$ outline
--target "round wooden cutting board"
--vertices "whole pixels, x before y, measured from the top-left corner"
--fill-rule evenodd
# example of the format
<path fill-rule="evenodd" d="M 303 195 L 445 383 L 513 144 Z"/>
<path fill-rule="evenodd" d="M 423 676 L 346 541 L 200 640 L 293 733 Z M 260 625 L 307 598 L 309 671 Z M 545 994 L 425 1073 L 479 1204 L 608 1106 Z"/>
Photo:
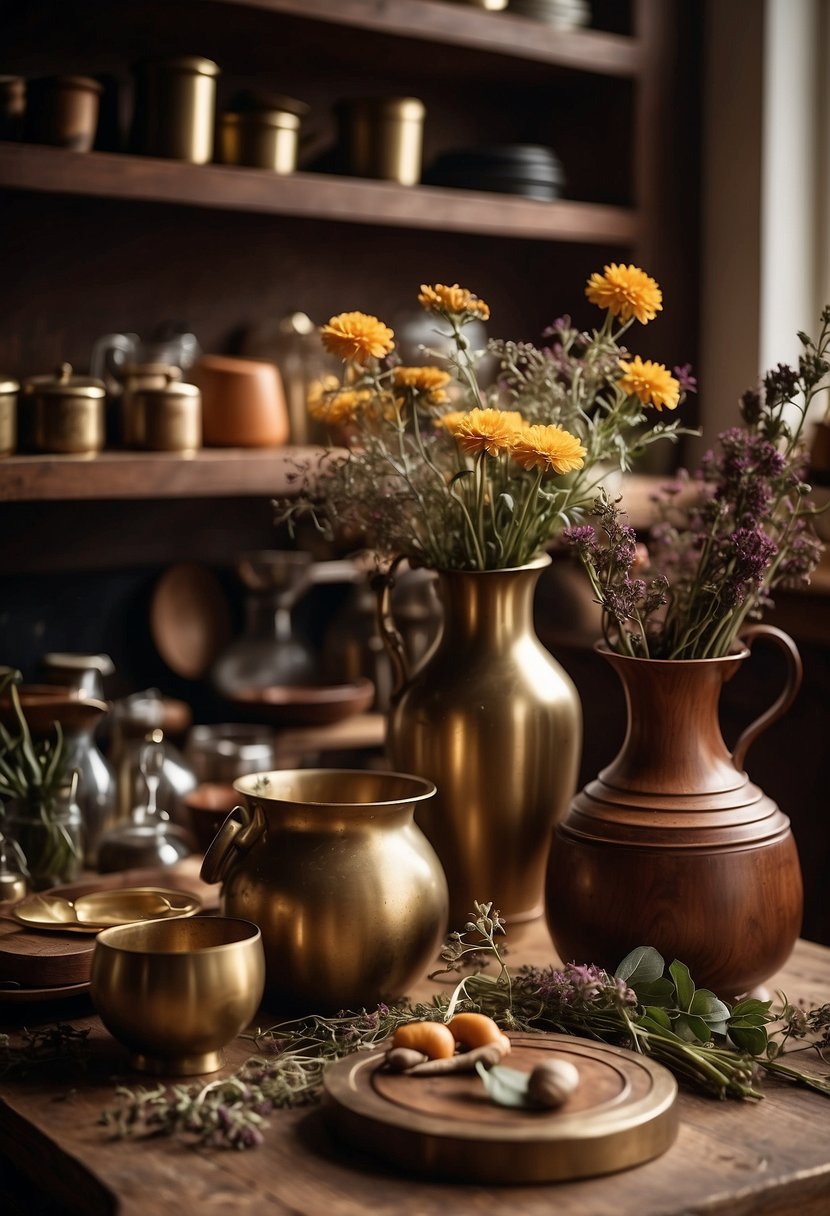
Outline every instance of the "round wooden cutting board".
<path fill-rule="evenodd" d="M 492 1183 L 549 1182 L 614 1172 L 648 1161 L 668 1149 L 677 1134 L 676 1083 L 669 1070 L 635 1053 L 589 1040 L 554 1034 L 511 1034 L 512 1050 L 505 1064 L 529 1073 L 537 1063 L 552 1057 L 568 1060 L 580 1071 L 580 1085 L 565 1105 L 556 1110 L 525 1110 L 493 1104 L 476 1073 L 417 1078 L 388 1072 L 383 1068 L 384 1052 L 360 1053 L 330 1066 L 324 1074 L 325 1113 L 332 1130 L 351 1144 L 423 1176 Z"/>
<path fill-rule="evenodd" d="M 95 936 L 75 933 L 42 932 L 24 927 L 11 921 L 0 920 L 0 980 L 14 981 L 31 988 L 59 987 L 87 982 L 90 976 L 92 956 L 95 945 Z"/>

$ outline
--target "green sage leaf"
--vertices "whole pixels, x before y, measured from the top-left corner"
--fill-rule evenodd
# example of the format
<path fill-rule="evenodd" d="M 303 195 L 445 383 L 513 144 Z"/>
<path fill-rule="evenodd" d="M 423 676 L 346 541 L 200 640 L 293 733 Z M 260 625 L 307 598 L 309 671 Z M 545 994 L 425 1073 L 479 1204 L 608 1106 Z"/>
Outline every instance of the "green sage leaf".
<path fill-rule="evenodd" d="M 761 1056 L 768 1052 L 768 1040 L 766 1031 L 758 1027 L 748 1026 L 736 1026 L 730 1025 L 728 1029 L 729 1038 L 736 1046 L 754 1056 Z"/>
<path fill-rule="evenodd" d="M 615 977 L 623 980 L 633 987 L 642 982 L 648 982 L 656 980 L 662 977 L 665 966 L 663 958 L 655 948 L 648 946 L 640 946 L 631 951 L 620 963 L 615 972 Z"/>
<path fill-rule="evenodd" d="M 698 1015 L 710 1024 L 726 1022 L 730 1016 L 729 1006 L 715 996 L 714 992 L 704 989 L 699 989 L 694 992 L 689 1008 L 689 1012 Z"/>
<path fill-rule="evenodd" d="M 633 986 L 629 980 L 629 985 L 634 988 L 639 1003 L 645 1006 L 654 1006 L 664 1008 L 673 1008 L 675 1000 L 675 984 L 665 976 L 657 980 L 645 981 L 639 981 Z"/>
<path fill-rule="evenodd" d="M 670 966 L 669 971 L 674 982 L 677 993 L 677 1005 L 679 1009 L 685 1012 L 690 1010 L 695 993 L 695 988 L 688 967 L 683 963 L 675 959 Z"/>
<path fill-rule="evenodd" d="M 529 1074 L 500 1065 L 495 1066 L 488 1070 L 482 1062 L 477 1062 L 476 1069 L 491 1100 L 502 1106 L 518 1108 L 531 1106 L 528 1095 Z"/>

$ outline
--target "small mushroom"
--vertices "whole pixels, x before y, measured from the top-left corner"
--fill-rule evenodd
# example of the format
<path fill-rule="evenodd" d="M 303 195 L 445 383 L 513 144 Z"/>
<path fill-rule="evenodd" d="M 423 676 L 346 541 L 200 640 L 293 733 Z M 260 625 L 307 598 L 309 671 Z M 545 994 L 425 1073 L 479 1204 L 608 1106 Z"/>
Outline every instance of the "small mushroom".
<path fill-rule="evenodd" d="M 404 1047 L 392 1047 L 386 1052 L 385 1062 L 390 1071 L 397 1072 L 405 1072 L 426 1061 L 430 1058 L 422 1052 Z"/>
<path fill-rule="evenodd" d="M 551 1059 L 535 1066 L 528 1079 L 527 1097 L 536 1105 L 554 1109 L 564 1104 L 577 1088 L 580 1082 L 579 1072 L 573 1064 L 565 1060 Z"/>
<path fill-rule="evenodd" d="M 456 1053 L 453 1057 L 428 1060 L 407 1070 L 407 1075 L 422 1077 L 476 1071 L 476 1065 L 480 1062 L 488 1068 L 499 1064 L 505 1054 L 503 1044 L 499 1042 L 492 1042 L 469 1051 Z"/>

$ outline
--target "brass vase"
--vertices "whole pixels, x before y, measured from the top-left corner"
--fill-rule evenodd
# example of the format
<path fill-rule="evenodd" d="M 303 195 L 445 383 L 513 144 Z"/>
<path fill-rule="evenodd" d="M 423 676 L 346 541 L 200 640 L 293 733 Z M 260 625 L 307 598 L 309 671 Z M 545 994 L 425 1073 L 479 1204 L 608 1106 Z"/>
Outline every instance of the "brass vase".
<path fill-rule="evenodd" d="M 261 929 L 266 962 L 266 993 L 270 1009 L 306 1014 L 375 1007 L 380 1001 L 396 1001 L 434 963 L 447 926 L 447 887 L 436 855 L 413 819 L 414 807 L 435 794 L 432 784 L 407 774 L 351 770 L 276 770 L 237 779 L 233 787 L 244 800 L 226 819 L 204 857 L 201 873 L 206 882 L 222 881 L 221 902 L 223 914 L 255 922 Z"/>
<path fill-rule="evenodd" d="M 533 600 L 538 577 L 551 561 L 546 554 L 523 567 L 479 572 L 440 572 L 438 594 L 444 610 L 443 629 L 436 642 L 410 677 L 389 614 L 389 584 L 380 587 L 381 626 L 400 680 L 389 712 L 388 753 L 393 766 L 436 782 L 437 797 L 419 806 L 416 819 L 433 845 L 446 872 L 450 894 L 450 928 L 463 928 L 476 901 L 491 901 L 512 924 L 542 915 L 545 867 L 553 824 L 565 811 L 575 788 L 581 745 L 581 707 L 574 684 L 539 641 L 533 625 Z"/>
<path fill-rule="evenodd" d="M 629 720 L 623 746 L 614 761 L 576 797 L 568 814 L 556 831 L 547 880 L 547 919 L 554 943 L 562 959 L 594 963 L 612 971 L 629 951 L 641 945 L 655 946 L 666 959 L 685 962 L 696 983 L 730 1000 L 764 982 L 785 963 L 798 937 L 802 914 L 802 882 L 795 844 L 787 817 L 748 777 L 742 766 L 749 746 L 792 703 L 801 682 L 801 662 L 795 645 L 784 632 L 761 624 L 745 630 L 739 651 L 721 658 L 669 661 L 625 657 L 597 647 L 622 680 Z M 721 735 L 717 711 L 722 688 L 748 658 L 750 646 L 762 636 L 779 646 L 788 661 L 786 686 L 774 704 L 742 733 L 731 756 Z"/>

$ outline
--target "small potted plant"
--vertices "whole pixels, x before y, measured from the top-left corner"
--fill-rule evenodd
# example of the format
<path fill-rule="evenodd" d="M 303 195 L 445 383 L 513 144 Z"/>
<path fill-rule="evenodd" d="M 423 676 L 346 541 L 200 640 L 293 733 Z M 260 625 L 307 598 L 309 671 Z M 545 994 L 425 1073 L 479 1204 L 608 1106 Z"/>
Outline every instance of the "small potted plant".
<path fill-rule="evenodd" d="M 18 671 L 8 671 L 0 680 L 0 698 L 4 703 L 4 721 L 0 721 L 0 799 L 2 803 L 2 825 L 4 834 L 16 844 L 25 861 L 26 877 L 33 889 L 41 889 L 77 878 L 83 857 L 81 815 L 76 800 L 77 772 L 67 772 L 67 754 L 60 723 L 54 722 L 54 736 L 35 741 L 23 710 L 17 686 L 21 677 Z"/>

